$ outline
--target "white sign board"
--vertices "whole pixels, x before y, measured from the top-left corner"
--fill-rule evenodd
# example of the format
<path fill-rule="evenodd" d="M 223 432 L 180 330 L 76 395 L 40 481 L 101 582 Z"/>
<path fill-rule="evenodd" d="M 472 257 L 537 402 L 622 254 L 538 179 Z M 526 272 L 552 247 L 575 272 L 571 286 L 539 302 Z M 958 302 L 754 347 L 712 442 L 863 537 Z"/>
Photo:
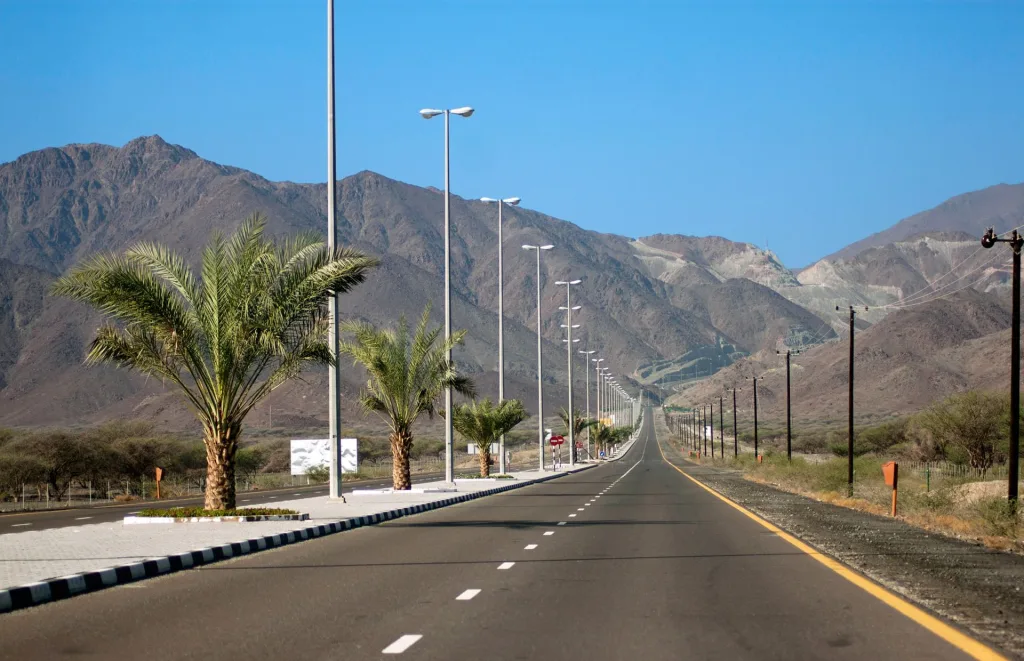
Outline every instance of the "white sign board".
<path fill-rule="evenodd" d="M 478 448 L 477 444 L 471 443 L 467 443 L 467 454 L 473 455 L 478 454 Z M 497 454 L 499 451 L 499 443 L 492 443 L 490 447 L 490 454 Z"/>
<path fill-rule="evenodd" d="M 330 439 L 299 439 L 291 441 L 291 475 L 305 475 L 310 467 L 330 467 Z M 342 473 L 352 473 L 358 471 L 358 446 L 357 439 L 351 438 L 340 438 L 342 467 Z"/>

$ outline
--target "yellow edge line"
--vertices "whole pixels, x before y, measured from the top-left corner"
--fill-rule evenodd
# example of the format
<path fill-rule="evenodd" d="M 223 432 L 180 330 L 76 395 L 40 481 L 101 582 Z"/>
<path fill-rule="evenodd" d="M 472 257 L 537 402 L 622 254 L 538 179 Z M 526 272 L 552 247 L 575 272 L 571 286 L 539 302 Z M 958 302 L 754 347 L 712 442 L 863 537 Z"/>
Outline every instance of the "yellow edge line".
<path fill-rule="evenodd" d="M 665 462 L 695 484 L 759 524 L 801 551 L 813 558 L 840 576 L 901 613 L 937 636 L 975 659 L 982 661 L 1009 661 L 1005 657 L 986 645 L 964 634 L 876 583 L 860 575 L 762 518 L 688 474 L 667 458 L 656 435 L 659 451 Z"/>

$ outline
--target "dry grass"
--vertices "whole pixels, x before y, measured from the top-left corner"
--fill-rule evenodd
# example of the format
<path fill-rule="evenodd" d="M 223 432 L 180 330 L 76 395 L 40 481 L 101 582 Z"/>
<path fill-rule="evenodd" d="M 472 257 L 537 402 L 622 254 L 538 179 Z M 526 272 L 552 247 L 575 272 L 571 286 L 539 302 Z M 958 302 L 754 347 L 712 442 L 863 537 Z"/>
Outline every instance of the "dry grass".
<path fill-rule="evenodd" d="M 990 483 L 932 479 L 931 488 L 927 488 L 924 478 L 918 474 L 901 472 L 897 517 L 910 524 L 935 532 L 982 543 L 991 548 L 1024 553 L 1024 507 L 1012 512 L 1004 496 L 998 494 L 1006 489 Z M 735 458 L 701 458 L 701 463 L 743 470 L 746 479 L 765 484 L 831 504 L 884 516 L 890 515 L 891 488 L 884 484 L 881 468 L 884 459 L 876 457 L 859 457 L 855 459 L 855 481 L 853 498 L 847 494 L 847 459 L 838 458 L 819 463 L 809 462 L 797 457 L 790 463 L 783 454 L 767 453 L 760 465 L 751 454 Z"/>

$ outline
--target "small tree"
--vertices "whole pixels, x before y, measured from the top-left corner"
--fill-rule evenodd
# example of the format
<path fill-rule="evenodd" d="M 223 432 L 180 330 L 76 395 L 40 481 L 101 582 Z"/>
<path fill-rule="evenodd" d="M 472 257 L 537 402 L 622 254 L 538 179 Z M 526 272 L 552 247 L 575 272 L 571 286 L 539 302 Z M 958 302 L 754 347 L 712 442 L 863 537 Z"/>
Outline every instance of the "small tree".
<path fill-rule="evenodd" d="M 933 405 L 919 416 L 919 424 L 930 433 L 938 445 L 944 448 L 952 446 L 966 453 L 972 468 L 986 470 L 991 467 L 995 459 L 997 444 L 1004 432 L 1006 415 L 1006 407 L 1001 396 L 993 394 L 969 391 L 951 396 Z"/>
<path fill-rule="evenodd" d="M 381 330 L 367 323 L 347 323 L 344 330 L 355 337 L 342 345 L 341 352 L 351 356 L 368 371 L 369 379 L 359 401 L 366 411 L 376 413 L 389 425 L 391 432 L 389 436 L 393 465 L 393 488 L 398 491 L 412 488 L 409 460 L 413 440 L 412 425 L 422 413 L 432 417 L 435 410 L 435 401 L 448 386 L 460 394 L 472 397 L 474 393 L 472 381 L 456 372 L 455 365 L 447 360 L 447 350 L 461 343 L 466 334 L 464 330 L 454 332 L 448 341 L 440 337 L 440 327 L 429 329 L 429 304 L 424 311 L 413 334 L 403 315 L 396 330 Z"/>
<path fill-rule="evenodd" d="M 89 363 L 112 363 L 174 384 L 203 426 L 207 471 L 205 506 L 208 510 L 235 508 L 235 459 L 245 417 L 259 402 L 308 366 L 335 363 L 327 338 L 329 323 L 326 304 L 328 292 L 344 293 L 363 281 L 376 261 L 350 249 L 328 249 L 314 233 L 275 243 L 265 236 L 265 218 L 254 213 L 228 241 L 216 234 L 203 252 L 199 276 L 182 258 L 159 245 L 141 242 L 122 255 L 101 255 L 85 261 L 55 282 L 52 293 L 94 306 L 119 323 L 100 327 L 86 357 Z"/>
<path fill-rule="evenodd" d="M 236 456 L 236 462 L 237 470 L 242 474 L 243 478 L 250 482 L 254 481 L 256 476 L 269 462 L 270 456 L 266 449 L 259 445 L 255 445 L 238 449 Z"/>
<path fill-rule="evenodd" d="M 480 477 L 489 477 L 491 459 L 490 446 L 502 436 L 510 431 L 527 417 L 523 404 L 517 399 L 506 400 L 494 406 L 489 399 L 453 407 L 452 420 L 453 426 L 458 432 L 477 445 L 480 461 Z M 442 411 L 442 416 L 447 413 Z"/>

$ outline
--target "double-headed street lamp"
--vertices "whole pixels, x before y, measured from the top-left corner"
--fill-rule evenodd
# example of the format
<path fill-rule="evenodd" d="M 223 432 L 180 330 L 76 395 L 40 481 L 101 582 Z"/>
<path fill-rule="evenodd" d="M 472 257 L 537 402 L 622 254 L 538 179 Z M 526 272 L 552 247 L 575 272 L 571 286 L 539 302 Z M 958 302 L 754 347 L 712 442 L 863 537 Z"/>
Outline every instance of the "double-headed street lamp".
<path fill-rule="evenodd" d="M 586 417 L 589 422 L 590 416 L 590 401 L 589 378 L 589 362 L 585 363 L 586 387 Z M 587 443 L 589 459 L 592 461 L 594 456 L 593 452 L 591 426 L 587 426 Z M 579 353 L 585 356 L 584 361 L 590 360 L 590 355 L 596 353 L 596 350 L 580 350 Z"/>
<path fill-rule="evenodd" d="M 451 335 L 450 258 L 450 178 L 449 155 L 449 121 L 452 114 L 469 118 L 475 111 L 469 106 L 452 109 L 423 109 L 418 112 L 425 120 L 440 115 L 444 115 L 444 285 L 444 333 L 446 344 L 450 342 Z M 445 390 L 444 398 L 445 418 L 445 451 L 446 455 L 445 466 L 446 482 L 452 484 L 454 480 L 454 471 L 452 409 L 452 390 L 449 385 Z M 446 352 L 446 359 L 450 366 L 452 362 L 452 351 L 449 343 Z"/>
<path fill-rule="evenodd" d="M 537 304 L 537 368 L 538 390 L 538 432 L 539 454 L 539 470 L 544 472 L 544 447 L 543 406 L 542 365 L 541 306 L 541 252 L 552 249 L 554 245 L 531 245 L 525 244 L 521 246 L 525 250 L 535 250 L 537 255 L 536 280 Z"/>
<path fill-rule="evenodd" d="M 521 198 L 517 197 L 498 199 L 484 197 L 479 200 L 485 203 L 497 203 L 498 207 L 498 398 L 499 404 L 504 401 L 503 316 L 503 234 L 502 210 L 505 205 L 514 206 L 520 204 Z M 505 441 L 505 436 L 503 433 L 499 440 L 499 473 L 506 474 Z"/>
<path fill-rule="evenodd" d="M 572 356 L 573 349 L 572 334 L 572 329 L 580 325 L 572 325 L 572 311 L 581 309 L 581 306 L 571 306 L 571 286 L 581 284 L 580 278 L 569 281 L 558 281 L 554 284 L 561 286 L 566 286 L 567 298 L 567 305 L 558 309 L 567 311 L 567 324 L 561 325 L 567 329 L 568 339 L 567 355 L 568 371 L 568 424 L 570 452 L 570 467 L 575 465 L 575 448 L 574 429 L 575 417 L 573 409 Z"/>

